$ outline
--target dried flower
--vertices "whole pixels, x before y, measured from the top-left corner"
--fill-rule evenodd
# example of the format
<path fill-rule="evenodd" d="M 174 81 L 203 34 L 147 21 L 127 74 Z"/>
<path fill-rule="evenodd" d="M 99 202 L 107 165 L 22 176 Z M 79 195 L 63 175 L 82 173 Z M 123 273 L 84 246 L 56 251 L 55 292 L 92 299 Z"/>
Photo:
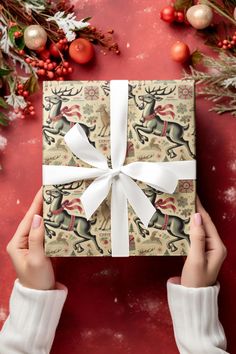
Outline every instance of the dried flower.
<path fill-rule="evenodd" d="M 90 24 L 84 20 L 83 19 L 79 21 L 76 19 L 76 15 L 73 13 L 65 14 L 64 10 L 63 12 L 58 12 L 53 16 L 48 17 L 47 21 L 55 21 L 60 29 L 62 29 L 65 34 L 67 39 L 69 42 L 75 39 L 76 37 L 75 30 L 80 30 L 85 28 Z"/>
<path fill-rule="evenodd" d="M 15 109 L 19 108 L 24 109 L 27 105 L 26 101 L 25 101 L 24 97 L 17 95 L 14 93 L 9 94 L 11 95 L 5 96 L 5 97 L 7 104 L 11 106 Z"/>

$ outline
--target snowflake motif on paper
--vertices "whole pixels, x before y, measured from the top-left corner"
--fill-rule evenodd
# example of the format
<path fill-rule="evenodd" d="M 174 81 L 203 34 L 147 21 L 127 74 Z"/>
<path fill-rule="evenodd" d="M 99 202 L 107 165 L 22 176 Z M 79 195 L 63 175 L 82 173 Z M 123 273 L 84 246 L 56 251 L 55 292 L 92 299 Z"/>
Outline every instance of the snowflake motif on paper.
<path fill-rule="evenodd" d="M 192 180 L 180 180 L 179 183 L 179 192 L 184 193 L 189 193 L 193 192 L 194 189 L 193 182 Z"/>
<path fill-rule="evenodd" d="M 185 209 L 181 212 L 181 216 L 182 215 L 185 217 L 187 217 L 191 215 L 192 214 L 192 210 L 190 207 L 189 209 Z"/>
<path fill-rule="evenodd" d="M 95 100 L 99 99 L 99 88 L 96 86 L 88 86 L 86 87 L 85 87 L 84 91 L 84 95 L 86 100 Z"/>
<path fill-rule="evenodd" d="M 176 107 L 177 109 L 177 113 L 182 114 L 186 113 L 187 111 L 187 106 L 185 104 L 181 103 Z"/>
<path fill-rule="evenodd" d="M 177 201 L 178 206 L 181 207 L 185 208 L 188 204 L 188 199 L 184 197 L 181 196 Z"/>
<path fill-rule="evenodd" d="M 134 112 L 130 112 L 129 115 L 129 121 L 136 121 L 137 119 L 137 114 Z"/>
<path fill-rule="evenodd" d="M 186 85 L 180 85 L 178 88 L 178 95 L 179 99 L 191 99 L 193 96 L 193 87 Z"/>
<path fill-rule="evenodd" d="M 190 115 L 183 115 L 180 119 L 180 121 L 186 124 L 187 123 L 190 121 L 191 117 Z"/>
<path fill-rule="evenodd" d="M 88 104 L 87 104 L 83 107 L 83 113 L 87 115 L 89 115 L 93 113 L 94 111 L 93 110 L 93 106 Z"/>

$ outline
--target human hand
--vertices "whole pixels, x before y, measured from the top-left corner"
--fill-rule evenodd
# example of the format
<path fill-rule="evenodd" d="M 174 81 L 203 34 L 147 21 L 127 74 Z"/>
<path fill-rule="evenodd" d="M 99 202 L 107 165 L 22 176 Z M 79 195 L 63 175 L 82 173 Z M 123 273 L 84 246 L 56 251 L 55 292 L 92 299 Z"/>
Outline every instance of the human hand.
<path fill-rule="evenodd" d="M 189 252 L 184 265 L 180 281 L 176 278 L 171 278 L 169 282 L 178 283 L 186 287 L 205 287 L 215 285 L 219 271 L 227 253 L 226 249 L 209 215 L 203 207 L 198 197 L 197 199 L 197 213 L 191 217 L 190 230 L 190 239 L 191 243 Z"/>
<path fill-rule="evenodd" d="M 44 226 L 42 217 L 39 215 L 42 211 L 42 187 L 36 195 L 29 209 L 19 225 L 13 237 L 7 246 L 7 251 L 10 256 L 19 280 L 22 285 L 29 288 L 40 290 L 50 290 L 55 288 L 55 280 L 53 268 L 50 259 L 45 256 L 43 244 L 44 238 Z"/>

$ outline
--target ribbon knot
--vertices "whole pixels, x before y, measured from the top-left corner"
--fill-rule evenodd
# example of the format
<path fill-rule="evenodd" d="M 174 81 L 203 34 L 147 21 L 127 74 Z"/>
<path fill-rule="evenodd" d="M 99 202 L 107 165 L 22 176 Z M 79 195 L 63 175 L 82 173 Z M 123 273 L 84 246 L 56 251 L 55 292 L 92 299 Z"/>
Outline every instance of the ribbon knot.
<path fill-rule="evenodd" d="M 91 168 L 71 166 L 43 165 L 43 184 L 49 185 L 56 184 L 63 184 L 86 179 L 94 179 L 83 193 L 80 198 L 87 219 L 89 219 L 106 197 L 111 189 L 111 240 L 112 256 L 129 256 L 129 232 L 127 200 L 146 228 L 151 218 L 156 211 L 155 207 L 134 180 L 134 179 L 145 183 L 157 190 L 166 193 L 174 193 L 176 187 L 179 179 L 195 179 L 196 169 L 195 164 L 195 160 L 166 162 L 144 162 L 140 161 L 134 162 L 124 165 L 127 148 L 127 126 L 128 104 L 128 80 L 111 80 L 110 85 L 110 128 L 111 162 L 113 167 L 109 168 L 107 164 L 107 158 L 90 143 L 82 127 L 79 123 L 73 126 L 67 133 L 64 138 L 67 145 L 74 154 L 83 161 L 92 166 Z"/>
<path fill-rule="evenodd" d="M 120 168 L 113 168 L 115 169 L 110 169 L 110 174 L 112 178 L 118 178 L 119 174 L 120 174 L 121 170 Z"/>

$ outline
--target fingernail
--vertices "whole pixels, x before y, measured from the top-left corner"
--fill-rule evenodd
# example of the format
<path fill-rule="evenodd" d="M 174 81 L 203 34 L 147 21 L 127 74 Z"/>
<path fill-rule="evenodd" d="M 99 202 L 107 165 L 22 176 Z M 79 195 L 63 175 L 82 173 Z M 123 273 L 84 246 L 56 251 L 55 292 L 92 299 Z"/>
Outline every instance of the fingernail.
<path fill-rule="evenodd" d="M 195 225 L 198 226 L 202 225 L 202 218 L 200 213 L 195 213 L 194 218 Z"/>
<path fill-rule="evenodd" d="M 32 229 L 35 229 L 39 227 L 41 223 L 42 217 L 39 215 L 35 214 L 33 218 L 32 225 L 31 224 Z"/>

